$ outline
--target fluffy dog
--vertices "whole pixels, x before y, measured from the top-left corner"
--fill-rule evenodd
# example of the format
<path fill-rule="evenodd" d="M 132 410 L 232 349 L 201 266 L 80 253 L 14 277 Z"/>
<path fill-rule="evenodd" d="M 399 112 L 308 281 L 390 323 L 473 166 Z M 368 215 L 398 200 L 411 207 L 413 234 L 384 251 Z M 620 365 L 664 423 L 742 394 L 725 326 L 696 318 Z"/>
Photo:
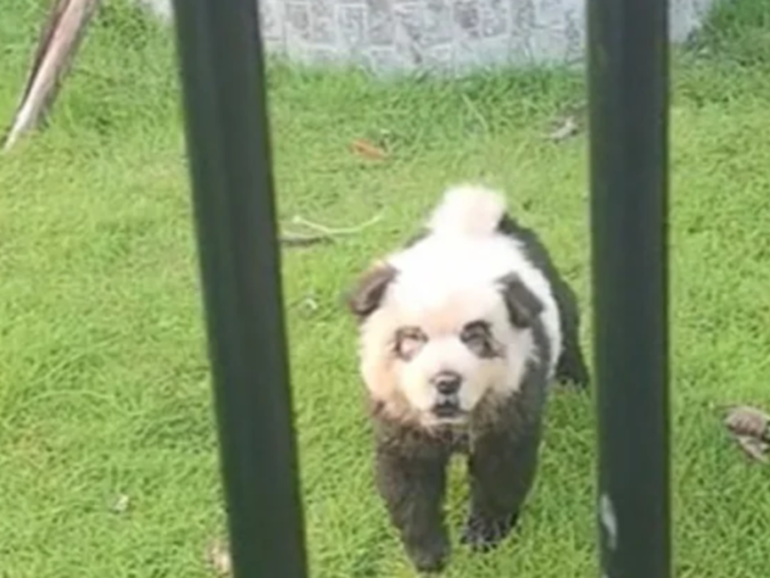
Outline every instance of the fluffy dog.
<path fill-rule="evenodd" d="M 477 550 L 489 550 L 511 532 L 535 477 L 541 434 L 541 424 L 548 385 L 553 379 L 586 388 L 589 376 L 578 340 L 580 318 L 574 293 L 557 271 L 537 236 L 510 217 L 502 193 L 479 186 L 450 187 L 420 234 L 362 275 L 347 302 L 358 322 L 360 370 L 368 390 L 375 429 L 377 489 L 387 505 L 391 519 L 414 566 L 420 571 L 438 571 L 445 565 L 450 549 L 443 514 L 447 464 L 453 452 L 467 454 L 470 506 L 461 541 Z"/>

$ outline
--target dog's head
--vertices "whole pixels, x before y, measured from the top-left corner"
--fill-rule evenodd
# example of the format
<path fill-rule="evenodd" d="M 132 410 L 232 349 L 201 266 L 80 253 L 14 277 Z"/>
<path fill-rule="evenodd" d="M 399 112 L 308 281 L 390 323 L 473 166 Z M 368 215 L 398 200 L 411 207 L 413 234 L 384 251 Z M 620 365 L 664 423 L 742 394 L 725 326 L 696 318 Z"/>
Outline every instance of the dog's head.
<path fill-rule="evenodd" d="M 349 307 L 359 322 L 361 372 L 372 397 L 394 415 L 416 419 L 424 425 L 464 421 L 484 398 L 497 392 L 502 395 L 517 388 L 533 349 L 531 326 L 544 307 L 517 275 L 495 265 L 504 261 L 506 249 L 499 238 L 480 241 L 429 236 L 385 262 L 375 265 L 362 276 L 349 298 Z"/>

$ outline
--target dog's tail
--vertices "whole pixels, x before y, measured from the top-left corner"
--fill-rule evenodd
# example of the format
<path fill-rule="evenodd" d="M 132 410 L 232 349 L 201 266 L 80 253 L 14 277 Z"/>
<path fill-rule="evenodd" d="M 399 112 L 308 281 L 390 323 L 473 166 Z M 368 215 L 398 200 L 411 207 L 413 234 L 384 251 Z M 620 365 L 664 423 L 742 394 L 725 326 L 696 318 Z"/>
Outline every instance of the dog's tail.
<path fill-rule="evenodd" d="M 456 235 L 481 236 L 492 234 L 497 228 L 506 211 L 507 207 L 505 198 L 501 192 L 478 185 L 460 185 L 449 188 L 429 219 L 428 228 L 434 233 Z"/>

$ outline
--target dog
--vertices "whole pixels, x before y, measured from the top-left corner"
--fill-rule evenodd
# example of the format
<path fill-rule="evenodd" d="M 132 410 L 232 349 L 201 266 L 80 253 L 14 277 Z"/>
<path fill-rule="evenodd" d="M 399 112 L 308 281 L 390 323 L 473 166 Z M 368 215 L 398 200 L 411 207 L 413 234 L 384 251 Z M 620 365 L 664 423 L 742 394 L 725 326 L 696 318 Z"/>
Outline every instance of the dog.
<path fill-rule="evenodd" d="M 441 571 L 449 560 L 450 544 L 443 516 L 447 464 L 455 452 L 467 455 L 470 504 L 460 541 L 477 551 L 493 550 L 512 531 L 535 478 L 545 404 L 550 383 L 556 381 L 586 390 L 589 374 L 579 342 L 580 314 L 575 293 L 558 272 L 537 235 L 511 218 L 503 193 L 480 185 L 457 185 L 447 189 L 422 230 L 399 250 L 380 259 L 359 276 L 346 302 L 357 324 L 360 373 L 366 385 L 375 440 L 376 485 L 407 554 L 417 571 Z"/>

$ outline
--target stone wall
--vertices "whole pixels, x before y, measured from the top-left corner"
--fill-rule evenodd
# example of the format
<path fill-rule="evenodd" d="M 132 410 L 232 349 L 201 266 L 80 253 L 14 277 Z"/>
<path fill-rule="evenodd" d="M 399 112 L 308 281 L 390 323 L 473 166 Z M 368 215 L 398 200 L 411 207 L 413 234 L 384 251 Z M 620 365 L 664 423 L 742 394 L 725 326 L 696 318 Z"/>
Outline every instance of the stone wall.
<path fill-rule="evenodd" d="M 283 54 L 295 61 L 320 64 L 339 63 L 360 65 L 375 73 L 440 70 L 459 73 L 491 65 L 566 64 L 582 62 L 585 45 L 585 0 L 260 0 L 263 39 L 268 51 Z M 675 43 L 684 40 L 700 23 L 715 0 L 671 0 L 671 38 Z M 166 19 L 171 13 L 170 0 L 138 0 Z"/>

